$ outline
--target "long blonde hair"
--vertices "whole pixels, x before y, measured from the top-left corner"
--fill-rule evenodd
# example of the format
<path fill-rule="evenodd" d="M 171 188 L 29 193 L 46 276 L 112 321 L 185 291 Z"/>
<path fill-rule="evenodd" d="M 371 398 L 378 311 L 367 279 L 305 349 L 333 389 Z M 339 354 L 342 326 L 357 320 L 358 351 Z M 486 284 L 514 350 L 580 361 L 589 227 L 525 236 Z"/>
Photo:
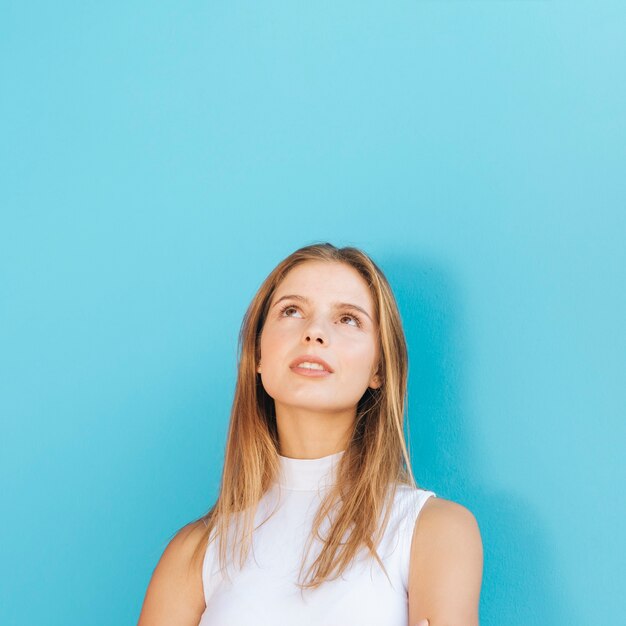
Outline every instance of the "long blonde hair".
<path fill-rule="evenodd" d="M 239 566 L 243 567 L 251 546 L 255 512 L 258 502 L 276 480 L 280 469 L 278 437 L 273 399 L 267 393 L 256 370 L 260 349 L 260 336 L 274 292 L 290 270 L 307 260 L 345 263 L 358 271 L 369 287 L 374 304 L 377 323 L 380 359 L 377 370 L 382 384 L 376 390 L 368 387 L 358 403 L 352 436 L 336 468 L 336 480 L 325 496 L 314 519 L 310 540 L 317 536 L 322 523 L 332 509 L 334 517 L 321 551 L 307 572 L 308 580 L 298 585 L 301 589 L 314 588 L 341 575 L 364 545 L 388 575 L 376 550 L 389 518 L 397 484 L 417 485 L 413 475 L 403 429 L 408 367 L 408 353 L 400 316 L 392 290 L 382 271 L 367 254 L 355 247 L 338 248 L 329 243 L 318 243 L 300 248 L 281 261 L 264 281 L 253 298 L 244 316 L 238 339 L 238 374 L 230 418 L 219 496 L 210 511 L 195 521 L 203 520 L 206 526 L 193 554 L 192 562 L 201 556 L 211 541 L 219 540 L 219 563 L 222 570 L 226 569 L 228 541 L 232 520 L 237 523 L 230 547 L 235 561 L 235 546 L 240 545 Z M 242 515 L 245 521 L 240 532 Z"/>

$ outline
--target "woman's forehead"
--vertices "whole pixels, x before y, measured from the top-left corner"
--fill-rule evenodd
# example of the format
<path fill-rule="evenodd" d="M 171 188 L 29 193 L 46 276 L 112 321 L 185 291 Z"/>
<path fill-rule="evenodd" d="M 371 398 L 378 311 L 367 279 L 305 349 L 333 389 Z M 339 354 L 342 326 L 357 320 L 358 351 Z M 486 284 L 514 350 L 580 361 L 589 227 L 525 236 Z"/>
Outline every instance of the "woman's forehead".
<path fill-rule="evenodd" d="M 276 288 L 273 299 L 274 302 L 286 295 L 296 295 L 311 301 L 341 301 L 352 302 L 365 308 L 372 306 L 372 299 L 369 287 L 363 277 L 352 267 L 344 263 L 330 262 L 307 261 L 291 269 Z"/>

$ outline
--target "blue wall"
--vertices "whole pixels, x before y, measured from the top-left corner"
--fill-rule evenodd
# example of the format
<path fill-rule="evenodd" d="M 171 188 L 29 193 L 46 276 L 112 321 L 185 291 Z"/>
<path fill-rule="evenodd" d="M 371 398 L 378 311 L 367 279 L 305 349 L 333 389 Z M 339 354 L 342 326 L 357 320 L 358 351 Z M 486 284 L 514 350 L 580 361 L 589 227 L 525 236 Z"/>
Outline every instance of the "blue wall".
<path fill-rule="evenodd" d="M 480 626 L 580 626 L 619 622 L 624 615 L 625 335 L 626 5 L 621 2 L 119 2 L 4 2 L 0 8 L 0 460 L 2 523 L 0 538 L 0 621 L 3 625 L 135 625 L 150 575 L 172 532 L 209 508 L 217 492 L 235 372 L 237 331 L 246 306 L 262 280 L 277 262 L 297 247 L 319 240 L 362 247 L 383 267 L 396 290 L 411 351 L 408 419 L 417 482 L 471 509 L 481 525 L 486 553 Z"/>

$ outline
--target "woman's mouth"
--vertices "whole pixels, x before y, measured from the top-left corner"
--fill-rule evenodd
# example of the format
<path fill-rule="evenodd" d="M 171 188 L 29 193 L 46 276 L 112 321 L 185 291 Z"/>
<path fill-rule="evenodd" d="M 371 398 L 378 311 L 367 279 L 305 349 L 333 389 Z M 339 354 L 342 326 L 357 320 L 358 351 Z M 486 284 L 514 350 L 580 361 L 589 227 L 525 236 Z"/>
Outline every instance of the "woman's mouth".
<path fill-rule="evenodd" d="M 321 364 L 312 362 L 302 362 L 297 365 L 290 368 L 295 373 L 305 376 L 310 377 L 325 377 L 330 375 L 330 372 L 325 369 Z"/>

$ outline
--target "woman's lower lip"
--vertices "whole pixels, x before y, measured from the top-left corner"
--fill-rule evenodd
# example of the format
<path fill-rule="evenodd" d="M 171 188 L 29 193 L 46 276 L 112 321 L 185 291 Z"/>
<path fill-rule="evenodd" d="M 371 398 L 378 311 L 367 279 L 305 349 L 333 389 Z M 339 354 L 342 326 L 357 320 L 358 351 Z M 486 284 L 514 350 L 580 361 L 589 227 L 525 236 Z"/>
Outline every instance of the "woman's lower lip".
<path fill-rule="evenodd" d="M 298 374 L 310 377 L 324 377 L 330 375 L 330 372 L 323 370 L 303 368 L 296 366 L 291 368 L 293 372 Z"/>

